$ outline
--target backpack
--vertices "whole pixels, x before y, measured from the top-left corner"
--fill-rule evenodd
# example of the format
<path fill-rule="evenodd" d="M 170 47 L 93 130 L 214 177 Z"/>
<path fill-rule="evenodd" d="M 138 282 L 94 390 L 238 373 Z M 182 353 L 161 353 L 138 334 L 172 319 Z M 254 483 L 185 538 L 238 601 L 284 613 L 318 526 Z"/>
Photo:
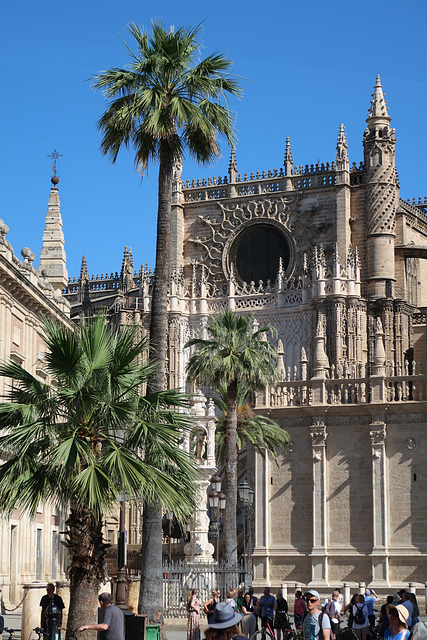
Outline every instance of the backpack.
<path fill-rule="evenodd" d="M 353 619 L 355 624 L 360 625 L 364 625 L 365 621 L 365 615 L 363 611 L 364 605 L 361 606 L 363 607 L 359 607 L 356 603 L 355 608 L 356 606 L 356 612 Z"/>
<path fill-rule="evenodd" d="M 334 602 L 333 600 L 328 600 L 324 608 L 324 612 L 328 615 L 330 619 L 334 618 L 336 616 L 336 612 Z"/>

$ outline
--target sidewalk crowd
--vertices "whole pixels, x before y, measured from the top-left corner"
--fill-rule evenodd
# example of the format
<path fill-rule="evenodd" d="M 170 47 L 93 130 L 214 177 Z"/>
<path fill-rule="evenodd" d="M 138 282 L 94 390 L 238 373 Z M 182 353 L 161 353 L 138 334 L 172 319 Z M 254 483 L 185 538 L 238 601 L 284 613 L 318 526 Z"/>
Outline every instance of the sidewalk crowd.
<path fill-rule="evenodd" d="M 364 593 L 355 594 L 345 607 L 339 587 L 335 589 L 330 597 L 321 601 L 318 590 L 296 591 L 293 611 L 294 627 L 291 622 L 288 605 L 280 589 L 274 597 L 269 588 L 265 586 L 262 597 L 257 598 L 251 588 L 246 594 L 241 590 L 230 589 L 222 602 L 220 590 L 214 588 L 209 599 L 203 604 L 198 601 L 198 589 L 193 589 L 188 604 L 188 616 L 187 640 L 200 640 L 200 614 L 202 610 L 207 616 L 207 623 L 210 630 L 218 621 L 218 615 L 222 615 L 221 624 L 226 623 L 227 613 L 229 621 L 233 620 L 238 632 L 229 637 L 219 639 L 218 634 L 204 633 L 209 640 L 229 640 L 241 638 L 251 638 L 259 626 L 268 630 L 267 635 L 262 635 L 262 640 L 350 640 L 421 640 L 427 640 L 427 628 L 419 619 L 420 614 L 415 594 L 402 589 L 395 595 L 389 595 L 380 609 L 378 618 L 374 607 L 381 599 L 373 589 L 366 589 Z M 346 626 L 344 626 L 344 614 L 347 614 Z"/>

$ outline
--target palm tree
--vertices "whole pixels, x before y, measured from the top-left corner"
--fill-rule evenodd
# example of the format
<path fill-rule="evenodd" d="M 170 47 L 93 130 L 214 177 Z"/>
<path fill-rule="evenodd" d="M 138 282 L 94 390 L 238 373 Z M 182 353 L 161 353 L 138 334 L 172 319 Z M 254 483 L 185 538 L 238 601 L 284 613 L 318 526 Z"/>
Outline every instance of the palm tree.
<path fill-rule="evenodd" d="M 150 339 L 155 351 L 154 358 L 160 364 L 150 384 L 157 390 L 164 389 L 167 330 L 167 287 L 169 271 L 168 257 L 170 230 L 173 170 L 175 163 L 181 163 L 185 149 L 199 162 L 207 164 L 220 157 L 218 136 L 224 136 L 231 145 L 234 140 L 233 117 L 227 106 L 227 95 L 241 95 L 240 85 L 228 75 L 232 62 L 217 52 L 202 60 L 198 59 L 200 44 L 197 38 L 201 27 L 166 30 L 161 22 L 153 22 L 151 35 L 141 30 L 135 23 L 127 26 L 136 43 L 136 52 L 127 47 L 131 60 L 129 68 L 114 68 L 101 72 L 94 77 L 94 89 L 102 90 L 110 105 L 97 123 L 102 135 L 101 150 L 115 162 L 121 148 L 132 146 L 135 150 L 135 165 L 142 174 L 150 161 L 159 161 L 159 193 L 157 227 L 156 261 L 152 297 Z"/>
<path fill-rule="evenodd" d="M 66 528 L 66 545 L 69 551 L 70 602 L 68 632 L 76 628 L 85 620 L 96 620 L 97 598 L 100 583 L 105 579 L 105 545 L 102 538 L 103 514 L 117 503 L 120 495 L 126 495 L 129 501 L 157 500 L 183 517 L 192 509 L 194 466 L 188 455 L 179 448 L 180 429 L 191 429 L 191 420 L 170 407 L 186 405 L 185 399 L 171 391 L 142 395 L 141 390 L 154 366 L 143 362 L 147 346 L 146 341 L 138 339 L 137 328 L 129 325 L 119 331 L 106 324 L 105 316 L 83 321 L 74 330 L 45 320 L 46 338 L 45 381 L 36 378 L 19 365 L 12 362 L 0 366 L 0 373 L 11 381 L 4 403 L 0 403 L 0 448 L 4 462 L 0 467 L 0 510 L 7 515 L 16 507 L 35 516 L 39 502 L 51 501 L 69 512 Z M 146 446 L 154 441 L 158 454 L 163 456 L 164 464 L 151 465 L 144 455 Z"/>
<path fill-rule="evenodd" d="M 264 458 L 266 451 L 277 461 L 277 455 L 279 451 L 286 451 L 290 440 L 288 433 L 275 421 L 265 416 L 255 414 L 251 400 L 251 392 L 248 386 L 238 380 L 237 399 L 237 408 L 236 451 L 238 460 L 239 454 L 249 442 Z M 217 460 L 223 464 L 227 455 L 225 451 L 227 427 L 227 389 L 225 385 L 221 385 L 217 392 L 218 396 L 214 398 L 214 403 L 221 412 L 216 422 L 216 428 Z"/>
<path fill-rule="evenodd" d="M 200 163 L 207 164 L 220 156 L 218 137 L 223 135 L 231 145 L 234 140 L 234 122 L 227 104 L 227 96 L 241 96 L 241 87 L 228 73 L 232 62 L 218 52 L 199 61 L 200 44 L 198 38 L 200 27 L 192 28 L 166 29 L 161 22 L 152 22 L 152 34 L 147 33 L 134 24 L 130 24 L 128 29 L 136 44 L 135 52 L 126 44 L 131 61 L 127 68 L 114 68 L 101 72 L 94 77 L 94 89 L 102 90 L 110 104 L 98 123 L 98 127 L 102 134 L 101 150 L 115 162 L 121 147 L 134 147 L 136 168 L 143 173 L 149 162 L 159 161 L 156 259 L 151 302 L 150 339 L 157 365 L 149 387 L 158 392 L 165 388 L 167 351 L 167 292 L 168 286 L 172 188 L 174 164 L 180 164 L 185 150 Z M 143 537 L 151 542 L 142 549 L 142 573 L 139 611 L 150 614 L 151 618 L 162 609 L 161 572 L 161 514 L 157 504 L 146 504 L 144 508 Z"/>
<path fill-rule="evenodd" d="M 206 328 L 208 339 L 192 339 L 186 343 L 186 347 L 195 346 L 197 350 L 190 358 L 187 369 L 189 379 L 216 389 L 222 385 L 226 385 L 226 419 L 225 470 L 227 499 L 225 513 L 225 560 L 233 565 L 237 565 L 237 541 L 236 518 L 237 496 L 237 473 L 236 464 L 238 385 L 240 380 L 252 390 L 260 389 L 276 378 L 277 351 L 265 338 L 266 332 L 275 332 L 270 325 L 261 326 L 257 331 L 253 331 L 252 324 L 253 319 L 251 315 L 243 316 L 228 310 L 217 317 L 209 319 Z"/>

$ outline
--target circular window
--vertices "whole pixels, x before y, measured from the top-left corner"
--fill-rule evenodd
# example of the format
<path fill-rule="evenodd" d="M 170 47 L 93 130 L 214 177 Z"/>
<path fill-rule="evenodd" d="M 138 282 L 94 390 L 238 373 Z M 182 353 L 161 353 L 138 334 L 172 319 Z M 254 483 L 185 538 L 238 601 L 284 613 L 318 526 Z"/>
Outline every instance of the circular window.
<path fill-rule="evenodd" d="M 280 258 L 282 257 L 283 269 L 286 273 L 290 260 L 290 247 L 285 235 L 277 228 L 270 224 L 258 223 L 247 227 L 240 232 L 233 243 L 230 254 L 230 260 L 234 264 L 239 278 L 246 283 L 254 282 L 258 283 L 261 279 L 265 284 L 269 279 L 272 284 L 277 278 Z"/>

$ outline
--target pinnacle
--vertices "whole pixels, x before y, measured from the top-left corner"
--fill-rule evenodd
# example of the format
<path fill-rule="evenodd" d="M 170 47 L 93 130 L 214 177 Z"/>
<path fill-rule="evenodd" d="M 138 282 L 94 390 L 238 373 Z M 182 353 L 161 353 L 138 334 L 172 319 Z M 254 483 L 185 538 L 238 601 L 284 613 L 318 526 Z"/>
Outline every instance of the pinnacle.
<path fill-rule="evenodd" d="M 236 158 L 235 149 L 233 146 L 231 149 L 229 165 L 229 172 L 237 172 L 237 162 Z"/>
<path fill-rule="evenodd" d="M 347 149 L 347 142 L 344 124 L 341 123 L 339 130 L 338 138 L 337 143 L 337 148 L 338 146 L 338 145 L 342 145 L 346 147 Z"/>
<path fill-rule="evenodd" d="M 379 74 L 376 77 L 376 83 L 374 88 L 374 92 L 371 99 L 371 105 L 368 111 L 368 121 L 372 118 L 387 118 L 388 122 L 390 119 L 388 112 Z"/>
<path fill-rule="evenodd" d="M 285 155 L 284 159 L 284 163 L 289 162 L 293 164 L 293 160 L 291 148 L 290 138 L 288 136 L 286 139 Z"/>
<path fill-rule="evenodd" d="M 336 162 L 343 161 L 348 161 L 348 151 L 347 153 L 348 146 L 345 131 L 344 125 L 341 123 L 338 136 L 336 148 L 337 153 L 336 156 Z"/>
<path fill-rule="evenodd" d="M 87 261 L 86 255 L 84 255 L 82 259 L 82 263 L 81 267 L 80 278 L 81 280 L 86 279 L 88 278 Z"/>

